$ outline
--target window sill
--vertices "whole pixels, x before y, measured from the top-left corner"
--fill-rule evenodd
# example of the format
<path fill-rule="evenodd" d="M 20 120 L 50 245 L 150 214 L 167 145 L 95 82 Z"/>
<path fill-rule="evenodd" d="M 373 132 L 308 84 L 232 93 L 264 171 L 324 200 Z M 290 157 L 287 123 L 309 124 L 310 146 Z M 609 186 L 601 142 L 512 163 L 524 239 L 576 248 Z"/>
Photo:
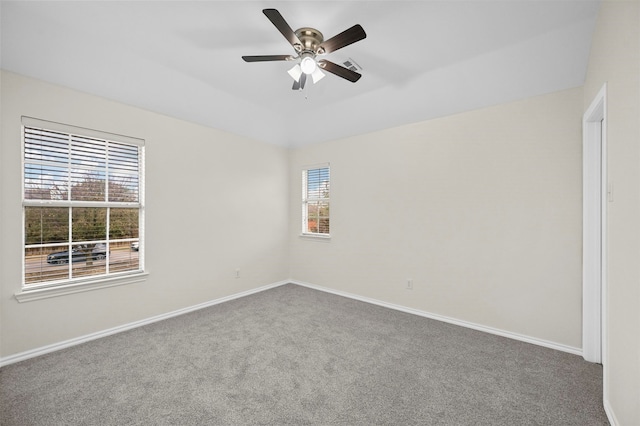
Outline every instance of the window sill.
<path fill-rule="evenodd" d="M 329 241 L 332 239 L 331 238 L 330 234 L 317 234 L 307 233 L 303 233 L 298 236 L 304 239 L 314 240 L 325 241 Z"/>
<path fill-rule="evenodd" d="M 89 279 L 80 281 L 76 281 L 66 284 L 28 289 L 24 289 L 14 294 L 15 297 L 20 303 L 54 297 L 77 293 L 105 288 L 142 282 L 146 281 L 149 272 L 139 272 L 139 273 L 95 279 Z"/>

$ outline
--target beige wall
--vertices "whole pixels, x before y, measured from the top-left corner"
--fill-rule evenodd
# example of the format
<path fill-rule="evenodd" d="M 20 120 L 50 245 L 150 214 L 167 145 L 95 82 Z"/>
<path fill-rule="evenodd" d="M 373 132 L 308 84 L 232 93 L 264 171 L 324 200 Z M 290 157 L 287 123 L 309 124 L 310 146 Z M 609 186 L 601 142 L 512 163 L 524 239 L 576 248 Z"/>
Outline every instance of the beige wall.
<path fill-rule="evenodd" d="M 288 277 L 580 349 L 580 234 L 581 202 L 580 118 L 583 96 L 581 88 L 348 139 L 309 146 L 292 152 L 9 73 L 2 72 L 1 217 L 1 356 L 7 356 L 283 280 Z M 147 142 L 147 282 L 19 304 L 12 295 L 20 289 L 21 214 L 20 201 L 20 115 L 35 117 L 144 138 Z M 332 240 L 327 243 L 300 239 L 300 166 L 331 161 L 333 185 L 332 200 Z M 407 278 L 414 279 L 414 290 L 404 290 Z M 241 267 L 241 279 L 234 279 L 235 267 Z"/>
<path fill-rule="evenodd" d="M 581 122 L 583 95 L 581 87 L 571 90 L 341 140 L 295 149 L 291 155 L 291 277 L 297 280 L 538 339 L 577 349 L 581 348 Z M 331 242 L 300 238 L 300 170 L 304 165 L 322 162 L 331 163 Z M 413 290 L 405 289 L 406 279 L 414 279 Z"/>
<path fill-rule="evenodd" d="M 608 270 L 607 325 L 608 345 L 604 348 L 605 388 L 605 402 L 619 425 L 640 425 L 640 190 L 640 1 L 604 1 L 601 7 L 594 36 L 588 71 L 584 88 L 584 109 L 586 110 L 603 85 L 607 83 L 607 107 L 608 180 L 613 186 L 613 202 L 608 203 Z"/>
<path fill-rule="evenodd" d="M 0 286 L 0 353 L 3 357 L 96 332 L 287 279 L 288 155 L 286 149 L 261 143 L 120 104 L 3 71 L 1 75 L 2 125 L 0 167 L 1 191 Z M 146 140 L 146 264 L 150 274 L 146 282 L 23 303 L 18 303 L 12 295 L 21 288 L 21 115 L 142 138 Z M 235 279 L 235 270 L 239 266 L 242 278 Z"/>
<path fill-rule="evenodd" d="M 618 424 L 640 424 L 640 226 L 640 6 L 638 1 L 605 1 L 601 8 L 584 87 L 448 117 L 288 151 L 2 71 L 1 75 L 0 207 L 0 358 L 290 278 L 579 349 L 581 345 L 581 116 L 605 81 L 608 86 L 608 179 L 614 184 L 614 201 L 609 203 L 608 234 L 609 281 L 605 383 L 608 394 L 605 403 Z M 144 138 L 147 142 L 147 268 L 150 273 L 147 282 L 19 304 L 12 295 L 20 288 L 21 211 L 20 204 L 20 115 L 29 116 Z M 300 238 L 300 167 L 330 161 L 332 176 L 332 240 L 323 242 Z M 406 279 L 414 280 L 414 290 L 405 290 Z M 241 279 L 234 279 L 236 267 L 241 267 Z"/>

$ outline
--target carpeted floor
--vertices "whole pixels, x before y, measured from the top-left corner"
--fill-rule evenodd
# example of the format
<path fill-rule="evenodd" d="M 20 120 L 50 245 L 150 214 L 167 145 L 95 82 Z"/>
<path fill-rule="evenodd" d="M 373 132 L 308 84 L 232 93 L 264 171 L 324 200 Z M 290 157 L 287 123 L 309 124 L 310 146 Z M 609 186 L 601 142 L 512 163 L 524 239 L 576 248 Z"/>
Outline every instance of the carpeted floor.
<path fill-rule="evenodd" d="M 12 365 L 0 368 L 0 425 L 54 425 L 511 425 L 608 425 L 602 405 L 602 366 L 588 363 L 580 357 L 407 314 L 294 285 L 287 285 Z"/>

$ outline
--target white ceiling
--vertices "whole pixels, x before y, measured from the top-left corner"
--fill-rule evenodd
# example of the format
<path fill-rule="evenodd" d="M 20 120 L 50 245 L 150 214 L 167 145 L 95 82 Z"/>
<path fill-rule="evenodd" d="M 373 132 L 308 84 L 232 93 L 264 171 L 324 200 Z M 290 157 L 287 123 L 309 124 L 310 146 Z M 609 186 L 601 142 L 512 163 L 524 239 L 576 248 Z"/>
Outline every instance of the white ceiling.
<path fill-rule="evenodd" d="M 4 69 L 87 92 L 160 113 L 275 144 L 293 146 L 360 134 L 583 85 L 599 0 L 547 0 L 397 1 L 194 1 L 87 1 L 1 2 L 1 65 Z M 293 54 L 291 46 L 263 14 L 262 8 L 277 8 L 292 28 L 311 27 L 319 29 L 327 39 L 353 25 L 361 24 L 368 38 L 326 56 L 338 64 L 352 57 L 362 68 L 363 77 L 355 84 L 330 74 L 303 92 L 291 90 L 290 62 L 244 63 L 241 55 Z"/>

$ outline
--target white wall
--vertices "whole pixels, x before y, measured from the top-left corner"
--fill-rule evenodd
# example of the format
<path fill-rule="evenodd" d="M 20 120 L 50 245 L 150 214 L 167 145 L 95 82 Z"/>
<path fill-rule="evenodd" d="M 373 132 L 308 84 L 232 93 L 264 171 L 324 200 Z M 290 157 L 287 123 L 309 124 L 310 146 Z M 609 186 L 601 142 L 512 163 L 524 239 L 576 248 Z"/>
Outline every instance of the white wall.
<path fill-rule="evenodd" d="M 584 109 L 586 110 L 602 86 L 607 83 L 607 110 L 608 180 L 613 186 L 613 202 L 608 202 L 608 267 L 607 326 L 608 346 L 604 348 L 605 402 L 618 425 L 640 425 L 640 193 L 640 1 L 604 1 L 601 7 L 596 28 L 584 90 Z"/>
<path fill-rule="evenodd" d="M 171 118 L 3 71 L 1 75 L 1 140 L 0 173 L 1 182 L 0 253 L 0 356 L 4 357 L 187 307 L 283 280 L 288 277 L 287 237 L 288 219 L 288 152 L 284 149 Z M 146 139 L 146 264 L 150 275 L 145 282 L 18 304 L 13 294 L 21 288 L 21 115 L 22 115 Z M 235 279 L 236 267 L 241 268 L 241 278 Z"/>
<path fill-rule="evenodd" d="M 291 277 L 297 280 L 562 345 L 579 351 L 581 347 L 581 124 L 583 95 L 581 87 L 571 90 L 336 141 L 299 148 L 291 153 Z M 300 237 L 300 171 L 303 165 L 325 162 L 331 163 L 331 240 L 319 242 Z M 413 279 L 414 290 L 404 289 L 408 278 Z"/>

